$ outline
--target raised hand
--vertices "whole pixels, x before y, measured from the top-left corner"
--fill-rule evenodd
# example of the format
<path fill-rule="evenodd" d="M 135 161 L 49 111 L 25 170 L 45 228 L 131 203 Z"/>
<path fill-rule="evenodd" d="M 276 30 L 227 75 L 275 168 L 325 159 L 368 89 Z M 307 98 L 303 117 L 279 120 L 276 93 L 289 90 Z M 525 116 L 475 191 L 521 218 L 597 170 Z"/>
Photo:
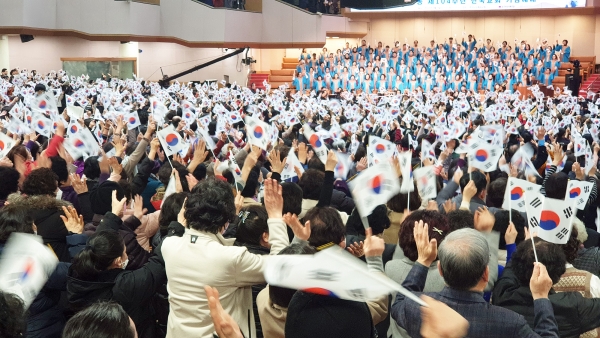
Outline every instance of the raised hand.
<path fill-rule="evenodd" d="M 126 202 L 126 198 L 124 196 L 120 201 L 117 197 L 117 190 L 113 190 L 112 195 L 111 208 L 111 212 L 116 215 L 118 216 L 122 216 L 124 208 Z"/>
<path fill-rule="evenodd" d="M 204 288 L 208 299 L 211 318 L 217 334 L 219 338 L 243 338 L 243 336 L 238 325 L 235 321 L 223 308 L 219 299 L 219 293 L 217 289 L 207 285 Z"/>
<path fill-rule="evenodd" d="M 364 249 L 365 257 L 375 257 L 380 256 L 383 254 L 385 247 L 385 242 L 382 238 L 372 235 L 372 227 L 365 230 L 366 237 L 363 245 Z"/>
<path fill-rule="evenodd" d="M 418 221 L 420 222 L 415 222 L 414 229 L 414 236 L 418 252 L 418 257 L 417 262 L 427 267 L 429 267 L 437 257 L 437 240 L 433 239 L 429 240 L 429 227 L 427 223 L 423 224 L 422 220 Z"/>
<path fill-rule="evenodd" d="M 513 244 L 516 242 L 516 238 L 518 234 L 513 222 L 510 222 L 505 233 L 505 241 L 506 245 Z"/>
<path fill-rule="evenodd" d="M 310 221 L 307 221 L 304 226 L 301 223 L 298 218 L 295 214 L 288 213 L 283 215 L 283 219 L 286 224 L 291 228 L 293 232 L 295 237 L 297 237 L 302 240 L 307 241 L 310 237 L 311 232 L 311 228 Z"/>
<path fill-rule="evenodd" d="M 264 185 L 264 203 L 267 210 L 268 218 L 271 219 L 282 219 L 283 215 L 283 205 L 282 188 L 276 180 L 270 179 L 266 179 Z"/>
<path fill-rule="evenodd" d="M 544 298 L 548 298 L 548 294 L 553 285 L 552 280 L 549 276 L 546 267 L 541 263 L 535 261 L 533 272 L 530 281 L 530 289 L 534 300 Z"/>
<path fill-rule="evenodd" d="M 282 160 L 280 158 L 280 152 L 276 150 L 272 150 L 269 154 L 269 155 L 268 159 L 271 164 L 271 171 L 274 172 L 281 174 L 284 168 L 286 163 L 287 157 Z"/>
<path fill-rule="evenodd" d="M 141 196 L 137 194 L 134 198 L 134 216 L 140 220 L 141 220 L 143 216 L 149 211 L 145 208 L 143 208 L 143 200 Z"/>
<path fill-rule="evenodd" d="M 67 207 L 63 206 L 62 209 L 65 216 L 61 215 L 60 216 L 66 227 L 69 232 L 80 234 L 83 232 L 84 224 L 83 216 L 79 215 L 78 214 L 75 208 L 71 206 Z"/>
<path fill-rule="evenodd" d="M 81 194 L 88 192 L 88 187 L 86 181 L 84 177 L 80 177 L 75 173 L 74 173 L 70 175 L 71 179 L 71 184 L 73 188 L 78 195 Z"/>

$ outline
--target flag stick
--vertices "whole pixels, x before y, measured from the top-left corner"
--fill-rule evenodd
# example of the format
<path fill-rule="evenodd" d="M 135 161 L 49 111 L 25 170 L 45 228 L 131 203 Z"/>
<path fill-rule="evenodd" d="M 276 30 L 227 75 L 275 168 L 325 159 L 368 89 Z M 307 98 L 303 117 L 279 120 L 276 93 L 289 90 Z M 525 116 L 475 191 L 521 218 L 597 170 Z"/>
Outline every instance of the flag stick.
<path fill-rule="evenodd" d="M 510 195 L 509 197 L 509 222 L 513 223 L 512 222 L 512 199 Z"/>
<path fill-rule="evenodd" d="M 530 232 L 530 238 L 532 243 L 534 256 L 536 262 L 539 262 L 538 259 L 536 250 L 535 245 L 535 243 L 533 237 L 533 231 L 531 227 L 532 226 L 529 226 Z"/>
<path fill-rule="evenodd" d="M 533 251 L 536 263 L 537 262 L 539 262 L 538 259 L 536 250 L 535 245 L 535 243 L 533 237 L 533 230 L 531 224 L 529 226 L 530 238 L 532 243 Z"/>
<path fill-rule="evenodd" d="M 367 229 L 371 226 L 369 226 L 368 218 L 365 216 L 366 217 L 361 217 L 361 220 L 365 229 Z"/>

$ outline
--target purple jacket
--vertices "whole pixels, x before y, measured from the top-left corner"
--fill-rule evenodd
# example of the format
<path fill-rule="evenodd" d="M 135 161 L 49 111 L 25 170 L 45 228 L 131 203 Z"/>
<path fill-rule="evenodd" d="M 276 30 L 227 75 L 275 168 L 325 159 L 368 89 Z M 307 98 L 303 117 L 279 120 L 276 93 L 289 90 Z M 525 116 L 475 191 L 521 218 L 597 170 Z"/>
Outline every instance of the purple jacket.
<path fill-rule="evenodd" d="M 81 211 L 78 198 L 78 195 L 74 190 L 72 186 L 68 186 L 64 187 L 60 187 L 58 188 L 62 191 L 62 195 L 61 200 L 69 202 L 74 206 L 78 213 L 79 214 L 81 214 Z"/>

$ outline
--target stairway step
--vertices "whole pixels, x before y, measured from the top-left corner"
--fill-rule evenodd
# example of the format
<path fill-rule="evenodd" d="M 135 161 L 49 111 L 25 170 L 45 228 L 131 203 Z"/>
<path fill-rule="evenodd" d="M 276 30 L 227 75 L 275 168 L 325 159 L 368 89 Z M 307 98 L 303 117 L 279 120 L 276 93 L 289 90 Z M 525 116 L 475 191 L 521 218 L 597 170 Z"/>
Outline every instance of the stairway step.
<path fill-rule="evenodd" d="M 281 76 L 290 75 L 288 76 L 293 76 L 294 72 L 294 70 L 290 69 L 282 69 L 280 70 L 272 70 L 270 71 L 271 75 Z"/>
<path fill-rule="evenodd" d="M 297 66 L 298 62 L 298 58 L 296 58 L 284 57 L 283 60 L 284 63 L 295 63 Z"/>
<path fill-rule="evenodd" d="M 297 65 L 293 63 L 282 63 L 282 68 L 285 69 L 296 69 L 296 67 Z"/>
<path fill-rule="evenodd" d="M 271 88 L 276 89 L 280 86 L 286 84 L 284 83 L 288 83 L 290 86 L 291 88 L 291 83 L 288 81 L 285 81 L 281 82 L 270 82 Z"/>
<path fill-rule="evenodd" d="M 290 82 L 290 84 L 293 80 L 293 77 L 288 75 L 286 76 L 274 76 L 274 75 L 270 77 L 270 81 L 275 82 Z"/>

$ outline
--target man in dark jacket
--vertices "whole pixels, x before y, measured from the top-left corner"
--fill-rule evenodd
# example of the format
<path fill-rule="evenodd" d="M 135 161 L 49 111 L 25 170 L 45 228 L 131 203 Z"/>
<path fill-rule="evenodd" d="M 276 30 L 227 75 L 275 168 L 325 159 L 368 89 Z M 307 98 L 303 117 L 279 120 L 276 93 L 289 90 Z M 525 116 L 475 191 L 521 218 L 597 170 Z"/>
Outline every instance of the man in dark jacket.
<path fill-rule="evenodd" d="M 492 295 L 492 303 L 511 310 L 524 316 L 531 327 L 534 322 L 536 314 L 533 312 L 531 291 L 526 283 L 527 278 L 531 277 L 533 264 L 535 260 L 531 241 L 525 241 L 520 244 L 500 278 L 497 282 Z M 553 307 L 561 337 L 576 337 L 588 331 L 600 327 L 600 298 L 585 298 L 578 292 L 565 292 L 557 293 L 551 290 L 548 297 Z M 535 246 L 539 262 L 547 266 L 548 272 L 553 284 L 557 283 L 566 269 L 566 259 L 561 246 L 535 238 Z"/>
<path fill-rule="evenodd" d="M 426 295 L 445 303 L 469 321 L 470 326 L 467 337 L 558 337 L 558 330 L 548 295 L 552 283 L 543 264 L 536 265 L 534 273 L 530 281 L 531 293 L 529 306 L 535 314 L 534 330 L 532 330 L 523 316 L 509 310 L 496 306 L 491 306 L 483 299 L 483 291 L 488 281 L 489 273 L 489 247 L 484 235 L 473 229 L 460 229 L 449 234 L 440 245 L 438 254 L 436 241 L 429 242 L 428 231 L 421 221 L 415 228 L 414 235 L 418 250 L 418 259 L 402 285 L 410 291 L 420 292 L 424 289 L 427 277 L 428 267 L 439 256 L 438 268 L 447 286 L 439 293 L 426 293 Z M 421 310 L 419 304 L 398 293 L 396 300 L 392 307 L 391 315 L 398 325 L 406 330 L 411 337 L 419 337 L 421 326 Z"/>

